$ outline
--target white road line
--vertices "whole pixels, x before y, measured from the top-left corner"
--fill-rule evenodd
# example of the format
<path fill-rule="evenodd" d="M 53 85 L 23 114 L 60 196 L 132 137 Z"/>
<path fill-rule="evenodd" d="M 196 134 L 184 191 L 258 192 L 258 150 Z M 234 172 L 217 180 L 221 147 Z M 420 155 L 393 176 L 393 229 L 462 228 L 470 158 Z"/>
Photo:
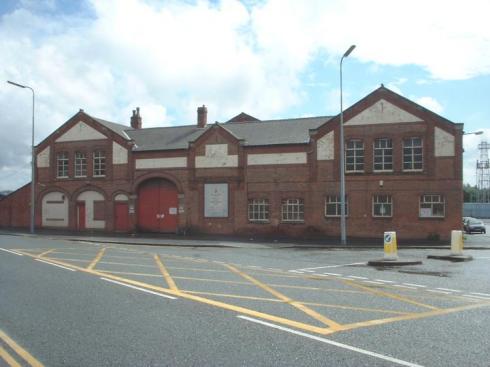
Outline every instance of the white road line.
<path fill-rule="evenodd" d="M 470 292 L 470 294 L 476 294 L 478 296 L 485 296 L 490 297 L 490 294 L 486 293 Z"/>
<path fill-rule="evenodd" d="M 21 254 L 12 250 L 4 249 L 5 248 L 0 248 L 0 250 L 10 253 L 20 256 L 23 256 L 23 254 Z"/>
<path fill-rule="evenodd" d="M 172 299 L 174 300 L 178 298 L 172 296 L 166 295 L 156 292 L 142 288 L 127 284 L 113 280 L 107 278 L 101 277 L 100 279 L 113 283 L 124 286 L 134 289 L 139 290 L 143 292 L 151 294 L 165 298 Z"/>
<path fill-rule="evenodd" d="M 436 290 L 428 289 L 425 291 L 430 292 L 444 294 L 449 294 L 453 292 L 441 291 L 443 290 Z"/>
<path fill-rule="evenodd" d="M 38 261 L 47 264 L 57 267 L 74 272 L 77 270 L 73 269 L 57 264 L 47 261 L 40 259 L 35 259 L 35 261 Z"/>
<path fill-rule="evenodd" d="M 291 329 L 250 317 L 240 315 L 236 317 L 276 329 L 280 330 L 304 337 L 327 344 L 352 351 L 358 353 L 381 359 L 387 361 L 401 365 L 411 367 L 421 367 L 423 366 L 413 363 L 409 362 L 363 349 L 355 347 L 328 339 L 309 334 Z"/>
<path fill-rule="evenodd" d="M 394 283 L 394 281 L 387 280 L 375 279 L 374 280 L 376 281 L 386 283 Z"/>
<path fill-rule="evenodd" d="M 366 264 L 366 262 L 356 262 L 358 263 L 340 264 L 336 265 L 332 265 L 317 267 L 308 268 L 296 269 L 296 270 L 300 271 L 317 270 L 317 269 L 332 268 L 342 267 L 344 266 L 355 265 Z"/>
<path fill-rule="evenodd" d="M 367 280 L 368 278 L 360 276 L 354 276 L 352 275 L 347 277 L 355 279 Z"/>
<path fill-rule="evenodd" d="M 396 287 L 410 289 L 416 289 L 418 288 L 410 286 L 398 284 L 394 284 L 391 286 Z"/>
<path fill-rule="evenodd" d="M 490 297 L 476 296 L 478 295 L 465 294 L 464 296 L 466 297 L 478 299 L 482 300 L 486 300 L 490 301 Z"/>
<path fill-rule="evenodd" d="M 369 280 L 365 280 L 364 283 L 377 284 L 384 284 L 384 283 L 376 281 Z"/>
<path fill-rule="evenodd" d="M 337 276 L 341 276 L 341 274 L 333 273 L 325 273 L 327 272 L 323 273 L 324 275 Z"/>
<path fill-rule="evenodd" d="M 303 272 L 302 271 L 294 270 L 290 270 L 287 272 L 302 274 Z"/>
<path fill-rule="evenodd" d="M 445 288 L 435 288 L 438 290 L 453 292 L 462 292 L 459 290 L 457 290 Z"/>
<path fill-rule="evenodd" d="M 425 288 L 427 287 L 425 285 L 421 285 L 410 283 L 401 283 L 408 286 L 416 287 Z"/>

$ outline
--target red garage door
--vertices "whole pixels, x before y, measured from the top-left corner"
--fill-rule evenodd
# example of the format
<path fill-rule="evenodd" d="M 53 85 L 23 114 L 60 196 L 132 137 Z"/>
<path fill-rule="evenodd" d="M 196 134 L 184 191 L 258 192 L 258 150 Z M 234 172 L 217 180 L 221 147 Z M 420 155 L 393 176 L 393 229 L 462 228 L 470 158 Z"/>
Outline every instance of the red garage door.
<path fill-rule="evenodd" d="M 160 232 L 176 232 L 177 228 L 177 218 L 178 196 L 177 188 L 172 182 L 162 179 L 151 179 L 140 185 L 138 196 L 138 228 L 145 231 Z"/>

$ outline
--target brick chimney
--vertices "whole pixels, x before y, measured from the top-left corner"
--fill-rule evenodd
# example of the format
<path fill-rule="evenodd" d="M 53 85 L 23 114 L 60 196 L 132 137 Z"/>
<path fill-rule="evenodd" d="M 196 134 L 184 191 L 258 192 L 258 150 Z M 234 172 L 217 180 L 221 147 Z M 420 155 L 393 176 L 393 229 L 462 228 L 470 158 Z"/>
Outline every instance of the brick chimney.
<path fill-rule="evenodd" d="M 140 110 L 138 106 L 135 111 L 134 109 L 132 112 L 133 113 L 130 120 L 131 126 L 134 129 L 141 129 L 142 127 L 142 119 L 140 115 Z"/>
<path fill-rule="evenodd" d="M 206 126 L 207 122 L 207 109 L 205 105 L 201 106 L 203 107 L 198 107 L 197 110 L 197 126 L 201 128 L 203 128 Z"/>

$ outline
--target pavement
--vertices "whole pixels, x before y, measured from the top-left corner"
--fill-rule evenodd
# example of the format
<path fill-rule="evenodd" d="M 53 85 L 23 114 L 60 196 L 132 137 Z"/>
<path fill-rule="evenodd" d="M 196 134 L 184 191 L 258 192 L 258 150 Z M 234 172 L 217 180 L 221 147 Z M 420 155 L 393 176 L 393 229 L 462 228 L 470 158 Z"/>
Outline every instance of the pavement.
<path fill-rule="evenodd" d="M 383 248 L 383 238 L 360 238 L 348 239 L 348 245 L 342 245 L 338 238 L 291 239 L 285 238 L 256 238 L 251 236 L 245 237 L 214 235 L 188 235 L 136 233 L 132 234 L 123 234 L 96 232 L 78 232 L 40 229 L 36 231 L 35 236 L 50 239 L 81 241 L 93 243 L 123 244 L 157 246 L 200 247 L 243 248 L 251 249 L 292 248 L 325 248 L 356 249 Z M 408 248 L 437 249 L 450 248 L 450 241 L 418 240 L 398 240 L 398 249 Z M 465 235 L 465 249 L 490 249 L 490 233 L 485 235 L 479 234 Z M 33 236 L 27 230 L 21 229 L 14 230 L 0 229 L 0 235 Z M 485 220 L 486 225 L 490 224 L 490 220 Z"/>

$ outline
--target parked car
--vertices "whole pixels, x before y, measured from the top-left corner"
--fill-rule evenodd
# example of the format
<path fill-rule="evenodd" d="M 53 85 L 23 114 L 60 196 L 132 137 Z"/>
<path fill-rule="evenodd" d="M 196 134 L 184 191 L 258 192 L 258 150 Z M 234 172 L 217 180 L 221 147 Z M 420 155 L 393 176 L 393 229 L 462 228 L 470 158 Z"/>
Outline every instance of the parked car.
<path fill-rule="evenodd" d="M 470 234 L 473 232 L 486 233 L 486 229 L 485 225 L 481 220 L 473 218 L 468 217 L 463 219 L 464 229 L 465 232 Z"/>

